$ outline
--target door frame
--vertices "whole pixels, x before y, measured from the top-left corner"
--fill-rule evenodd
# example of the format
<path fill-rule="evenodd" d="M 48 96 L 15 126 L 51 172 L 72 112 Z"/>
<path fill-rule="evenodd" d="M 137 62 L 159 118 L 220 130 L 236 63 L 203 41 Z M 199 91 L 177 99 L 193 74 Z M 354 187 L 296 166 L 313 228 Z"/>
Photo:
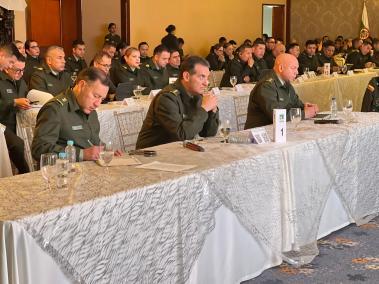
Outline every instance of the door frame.
<path fill-rule="evenodd" d="M 127 45 L 130 45 L 130 6 L 130 0 L 120 0 L 121 21 L 121 36 L 122 40 L 126 42 Z"/>
<path fill-rule="evenodd" d="M 285 31 L 283 31 L 283 37 L 286 37 L 284 38 L 283 39 L 285 43 L 287 40 L 288 31 L 287 33 L 288 24 L 288 20 L 287 16 L 288 12 L 287 13 L 288 9 L 288 0 L 286 1 L 287 3 L 285 4 L 265 3 L 262 3 L 262 7 L 261 28 L 261 34 L 263 34 L 263 29 L 264 21 L 263 17 L 264 11 L 264 6 L 277 6 L 284 7 L 284 23 Z"/>

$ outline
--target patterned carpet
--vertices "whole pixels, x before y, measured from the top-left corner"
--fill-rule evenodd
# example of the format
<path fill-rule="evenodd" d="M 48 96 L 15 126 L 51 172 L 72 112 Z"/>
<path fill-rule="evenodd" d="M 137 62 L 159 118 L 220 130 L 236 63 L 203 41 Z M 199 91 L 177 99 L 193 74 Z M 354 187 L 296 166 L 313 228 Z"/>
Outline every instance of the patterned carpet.
<path fill-rule="evenodd" d="M 284 263 L 280 266 L 269 269 L 264 272 L 259 276 L 251 280 L 243 282 L 243 284 L 277 284 L 294 283 L 298 284 L 303 283 L 354 283 L 375 284 L 379 283 L 379 216 L 367 224 L 358 227 L 354 224 L 344 228 L 318 241 L 320 253 L 311 264 L 298 268 L 294 268 Z"/>

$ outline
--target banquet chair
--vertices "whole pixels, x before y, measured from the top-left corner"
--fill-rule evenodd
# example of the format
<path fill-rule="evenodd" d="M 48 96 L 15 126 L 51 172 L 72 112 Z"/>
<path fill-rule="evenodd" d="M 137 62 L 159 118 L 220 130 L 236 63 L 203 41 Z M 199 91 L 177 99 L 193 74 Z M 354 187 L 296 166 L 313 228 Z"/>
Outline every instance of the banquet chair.
<path fill-rule="evenodd" d="M 135 149 L 137 138 L 142 126 L 144 115 L 143 109 L 139 110 L 126 112 L 119 112 L 115 111 L 114 114 L 119 135 L 120 144 L 125 152 Z"/>
<path fill-rule="evenodd" d="M 31 147 L 34 135 L 34 132 L 35 126 L 27 126 L 21 125 L 19 128 L 19 133 L 20 137 L 24 140 L 25 150 L 25 158 L 28 164 L 30 171 L 34 171 L 38 170 L 38 162 L 33 159 L 31 151 Z"/>
<path fill-rule="evenodd" d="M 224 70 L 219 70 L 221 71 L 211 71 L 210 76 L 210 86 L 211 88 L 215 87 L 219 87 L 224 73 Z"/>
<path fill-rule="evenodd" d="M 235 96 L 233 97 L 234 101 L 235 113 L 237 125 L 237 131 L 244 130 L 244 127 L 247 117 L 248 108 L 249 96 Z"/>

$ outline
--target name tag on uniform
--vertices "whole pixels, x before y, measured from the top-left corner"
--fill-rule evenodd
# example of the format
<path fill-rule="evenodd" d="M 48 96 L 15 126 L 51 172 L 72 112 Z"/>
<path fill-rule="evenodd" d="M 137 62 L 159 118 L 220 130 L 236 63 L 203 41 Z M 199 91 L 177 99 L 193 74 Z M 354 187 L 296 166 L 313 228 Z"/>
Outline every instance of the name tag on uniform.
<path fill-rule="evenodd" d="M 159 79 L 159 76 L 153 76 L 154 81 L 155 80 Z"/>
<path fill-rule="evenodd" d="M 283 98 L 279 98 L 279 101 L 284 101 L 284 99 Z"/>
<path fill-rule="evenodd" d="M 84 129 L 83 128 L 83 126 L 82 125 L 78 125 L 76 126 L 72 126 L 72 130 L 75 131 Z"/>
<path fill-rule="evenodd" d="M 49 83 L 46 85 L 49 87 L 53 87 L 53 84 Z"/>
<path fill-rule="evenodd" d="M 175 83 L 178 78 L 174 77 L 169 77 L 169 84 L 171 84 Z"/>
<path fill-rule="evenodd" d="M 6 92 L 9 94 L 13 93 L 13 90 L 11 89 L 6 89 Z"/>
<path fill-rule="evenodd" d="M 129 81 L 134 81 L 136 79 L 132 78 L 129 78 Z"/>

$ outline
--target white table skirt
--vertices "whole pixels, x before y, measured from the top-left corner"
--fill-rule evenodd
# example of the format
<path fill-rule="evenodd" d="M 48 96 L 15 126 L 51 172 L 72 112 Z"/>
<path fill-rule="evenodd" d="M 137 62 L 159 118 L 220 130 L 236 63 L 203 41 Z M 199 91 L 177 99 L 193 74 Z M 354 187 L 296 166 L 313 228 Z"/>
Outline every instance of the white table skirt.
<path fill-rule="evenodd" d="M 213 231 L 208 235 L 200 254 L 193 267 L 187 284 L 199 284 L 216 283 L 223 284 L 238 283 L 256 277 L 266 269 L 278 265 L 282 262 L 281 258 L 272 254 L 269 248 L 254 238 L 241 224 L 233 213 L 222 205 L 215 213 L 216 225 Z M 26 283 L 33 284 L 48 284 L 52 283 L 59 284 L 71 283 L 50 256 L 44 252 L 31 236 L 15 222 L 6 222 L 1 225 L 0 237 L 0 245 L 7 253 L 2 255 L 0 269 L 1 283 L 20 284 Z M 345 211 L 336 193 L 332 191 L 328 199 L 321 221 L 318 234 L 318 239 L 347 225 L 352 221 Z"/>
<path fill-rule="evenodd" d="M 8 150 L 4 134 L 5 127 L 1 123 L 0 126 L 0 178 L 2 177 L 13 176 L 12 171 Z"/>

